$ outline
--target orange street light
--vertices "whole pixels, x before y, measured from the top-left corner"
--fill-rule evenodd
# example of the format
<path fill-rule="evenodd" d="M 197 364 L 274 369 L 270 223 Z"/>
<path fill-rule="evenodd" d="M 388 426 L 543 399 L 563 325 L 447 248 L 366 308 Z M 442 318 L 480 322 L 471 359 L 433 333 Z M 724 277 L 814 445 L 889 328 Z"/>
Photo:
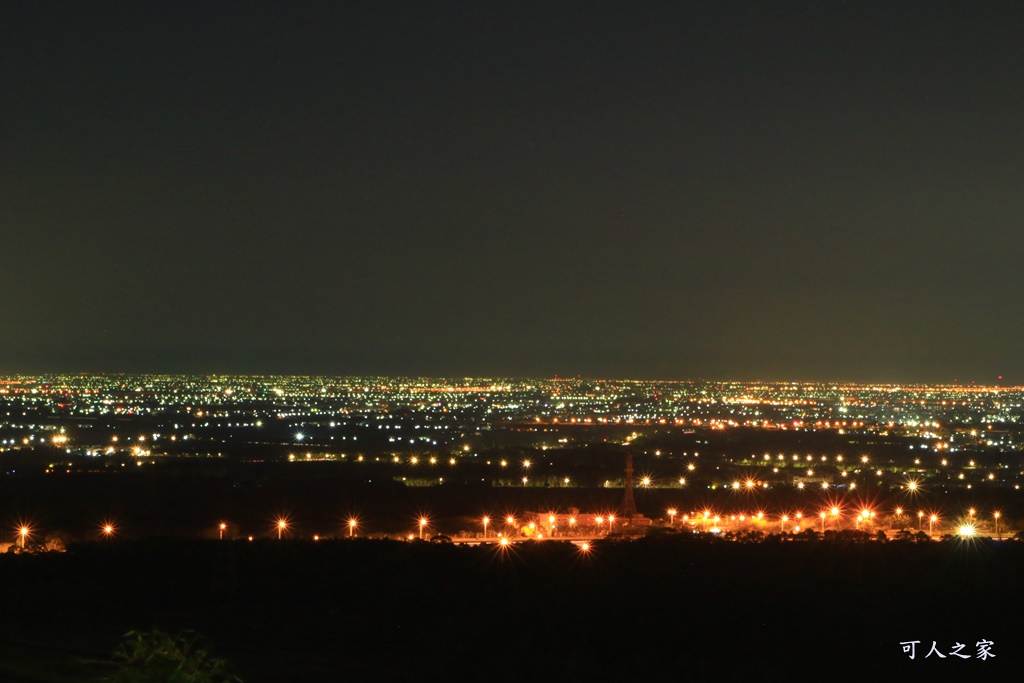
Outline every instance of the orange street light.
<path fill-rule="evenodd" d="M 223 541 L 224 532 L 227 528 L 227 524 L 223 522 L 222 521 L 219 525 L 219 539 Z"/>

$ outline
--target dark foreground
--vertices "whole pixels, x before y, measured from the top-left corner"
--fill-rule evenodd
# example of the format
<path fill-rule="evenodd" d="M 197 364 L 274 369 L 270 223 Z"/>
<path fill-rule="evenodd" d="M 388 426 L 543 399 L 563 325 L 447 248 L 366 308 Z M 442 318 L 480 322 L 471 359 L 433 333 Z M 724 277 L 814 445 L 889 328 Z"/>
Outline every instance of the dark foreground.
<path fill-rule="evenodd" d="M 937 543 L 826 541 L 736 543 L 676 534 L 658 538 L 597 544 L 588 555 L 569 543 L 521 544 L 504 553 L 495 548 L 381 541 L 125 541 L 74 546 L 65 554 L 1 556 L 0 681 L 87 681 L 110 673 L 100 662 L 113 651 L 123 633 L 136 628 L 192 629 L 204 635 L 212 653 L 227 659 L 245 683 L 346 680 L 574 681 L 881 680 L 1012 680 L 1024 664 L 1021 581 L 1024 576 L 1024 543 L 978 541 Z M 994 658 L 979 660 L 976 642 L 989 639 Z M 921 640 L 912 661 L 899 642 Z M 934 640 L 944 657 L 927 656 Z M 951 655 L 958 642 L 969 660 Z"/>

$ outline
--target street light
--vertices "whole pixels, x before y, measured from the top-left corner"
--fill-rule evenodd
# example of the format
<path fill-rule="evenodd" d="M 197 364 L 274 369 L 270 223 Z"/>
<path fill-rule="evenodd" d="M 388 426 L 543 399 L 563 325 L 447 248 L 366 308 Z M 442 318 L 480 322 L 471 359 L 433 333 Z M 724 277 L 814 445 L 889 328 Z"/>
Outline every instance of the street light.
<path fill-rule="evenodd" d="M 780 520 L 781 522 L 781 532 L 784 533 L 785 531 L 785 524 L 788 520 L 789 519 L 787 515 L 782 515 Z"/>
<path fill-rule="evenodd" d="M 1001 541 L 1001 536 L 999 532 L 999 519 L 1001 515 L 997 510 L 993 513 L 995 528 L 997 534 L 997 538 Z"/>
<path fill-rule="evenodd" d="M 549 532 L 551 536 L 554 536 L 555 522 L 555 518 L 553 515 L 549 515 L 548 522 L 549 520 Z"/>
<path fill-rule="evenodd" d="M 354 531 L 357 526 L 357 520 L 354 518 L 350 518 L 348 521 L 349 533 L 349 537 L 352 538 L 354 534 Z"/>
<path fill-rule="evenodd" d="M 824 535 L 825 529 L 825 521 L 827 516 L 825 512 L 824 511 L 820 513 L 821 522 L 822 526 L 822 532 Z"/>
<path fill-rule="evenodd" d="M 285 519 L 279 519 L 277 523 L 277 532 L 278 540 L 281 540 L 283 531 L 287 528 L 287 523 Z"/>
<path fill-rule="evenodd" d="M 222 522 L 219 525 L 219 540 L 223 540 L 224 532 L 225 531 L 227 527 L 226 523 Z"/>
<path fill-rule="evenodd" d="M 613 527 L 615 519 L 614 515 L 609 515 L 608 519 L 609 525 L 609 533 L 610 535 L 613 531 Z"/>
<path fill-rule="evenodd" d="M 487 534 L 487 527 L 490 521 L 489 517 L 485 516 L 482 518 L 483 528 L 483 537 L 486 538 Z"/>
<path fill-rule="evenodd" d="M 428 520 L 424 517 L 419 518 L 419 539 L 422 540 L 423 536 L 423 530 L 427 526 Z"/>
<path fill-rule="evenodd" d="M 669 508 L 667 512 L 670 518 L 670 527 L 674 529 L 674 518 L 678 511 L 674 508 Z"/>
<path fill-rule="evenodd" d="M 22 526 L 19 530 L 19 540 L 21 548 L 24 549 L 25 545 L 25 538 L 29 535 L 30 531 L 27 526 Z"/>
<path fill-rule="evenodd" d="M 919 522 L 919 530 L 920 532 L 923 528 L 923 520 L 924 514 L 923 510 L 918 512 Z"/>
<path fill-rule="evenodd" d="M 933 531 L 933 526 L 934 524 L 938 519 L 937 515 L 932 515 L 930 516 L 929 521 L 929 535 L 932 535 Z"/>
<path fill-rule="evenodd" d="M 859 530 L 859 525 L 861 522 L 865 522 L 869 519 L 869 514 L 867 510 L 862 510 L 859 515 L 855 519 L 855 528 Z"/>
<path fill-rule="evenodd" d="M 109 538 L 115 531 L 115 527 L 110 523 L 105 523 L 102 527 L 102 532 L 104 536 Z"/>

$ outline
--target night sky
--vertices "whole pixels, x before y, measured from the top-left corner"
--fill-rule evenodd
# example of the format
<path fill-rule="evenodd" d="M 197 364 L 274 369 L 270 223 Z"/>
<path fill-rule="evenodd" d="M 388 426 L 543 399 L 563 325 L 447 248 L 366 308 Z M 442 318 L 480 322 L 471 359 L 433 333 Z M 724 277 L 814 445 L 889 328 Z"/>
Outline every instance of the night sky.
<path fill-rule="evenodd" d="M 529 376 L 962 382 L 1024 383 L 1024 45 L 1024 6 L 1019 2 L 758 2 L 747 3 L 521 2 L 423 3 L 2 3 L 0 12 L 0 373 L 82 371 Z"/>

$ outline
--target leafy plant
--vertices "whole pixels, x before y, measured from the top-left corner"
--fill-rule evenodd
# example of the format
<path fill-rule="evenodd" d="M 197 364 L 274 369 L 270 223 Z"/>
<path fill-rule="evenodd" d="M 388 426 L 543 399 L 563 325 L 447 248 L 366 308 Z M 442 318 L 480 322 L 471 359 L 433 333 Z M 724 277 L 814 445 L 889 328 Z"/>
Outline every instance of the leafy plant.
<path fill-rule="evenodd" d="M 223 659 L 212 657 L 195 632 L 185 631 L 173 636 L 159 629 L 146 632 L 132 631 L 127 633 L 114 655 L 114 661 L 119 667 L 115 674 L 109 679 L 115 683 L 241 683 L 241 679 L 229 672 L 228 663 Z"/>

